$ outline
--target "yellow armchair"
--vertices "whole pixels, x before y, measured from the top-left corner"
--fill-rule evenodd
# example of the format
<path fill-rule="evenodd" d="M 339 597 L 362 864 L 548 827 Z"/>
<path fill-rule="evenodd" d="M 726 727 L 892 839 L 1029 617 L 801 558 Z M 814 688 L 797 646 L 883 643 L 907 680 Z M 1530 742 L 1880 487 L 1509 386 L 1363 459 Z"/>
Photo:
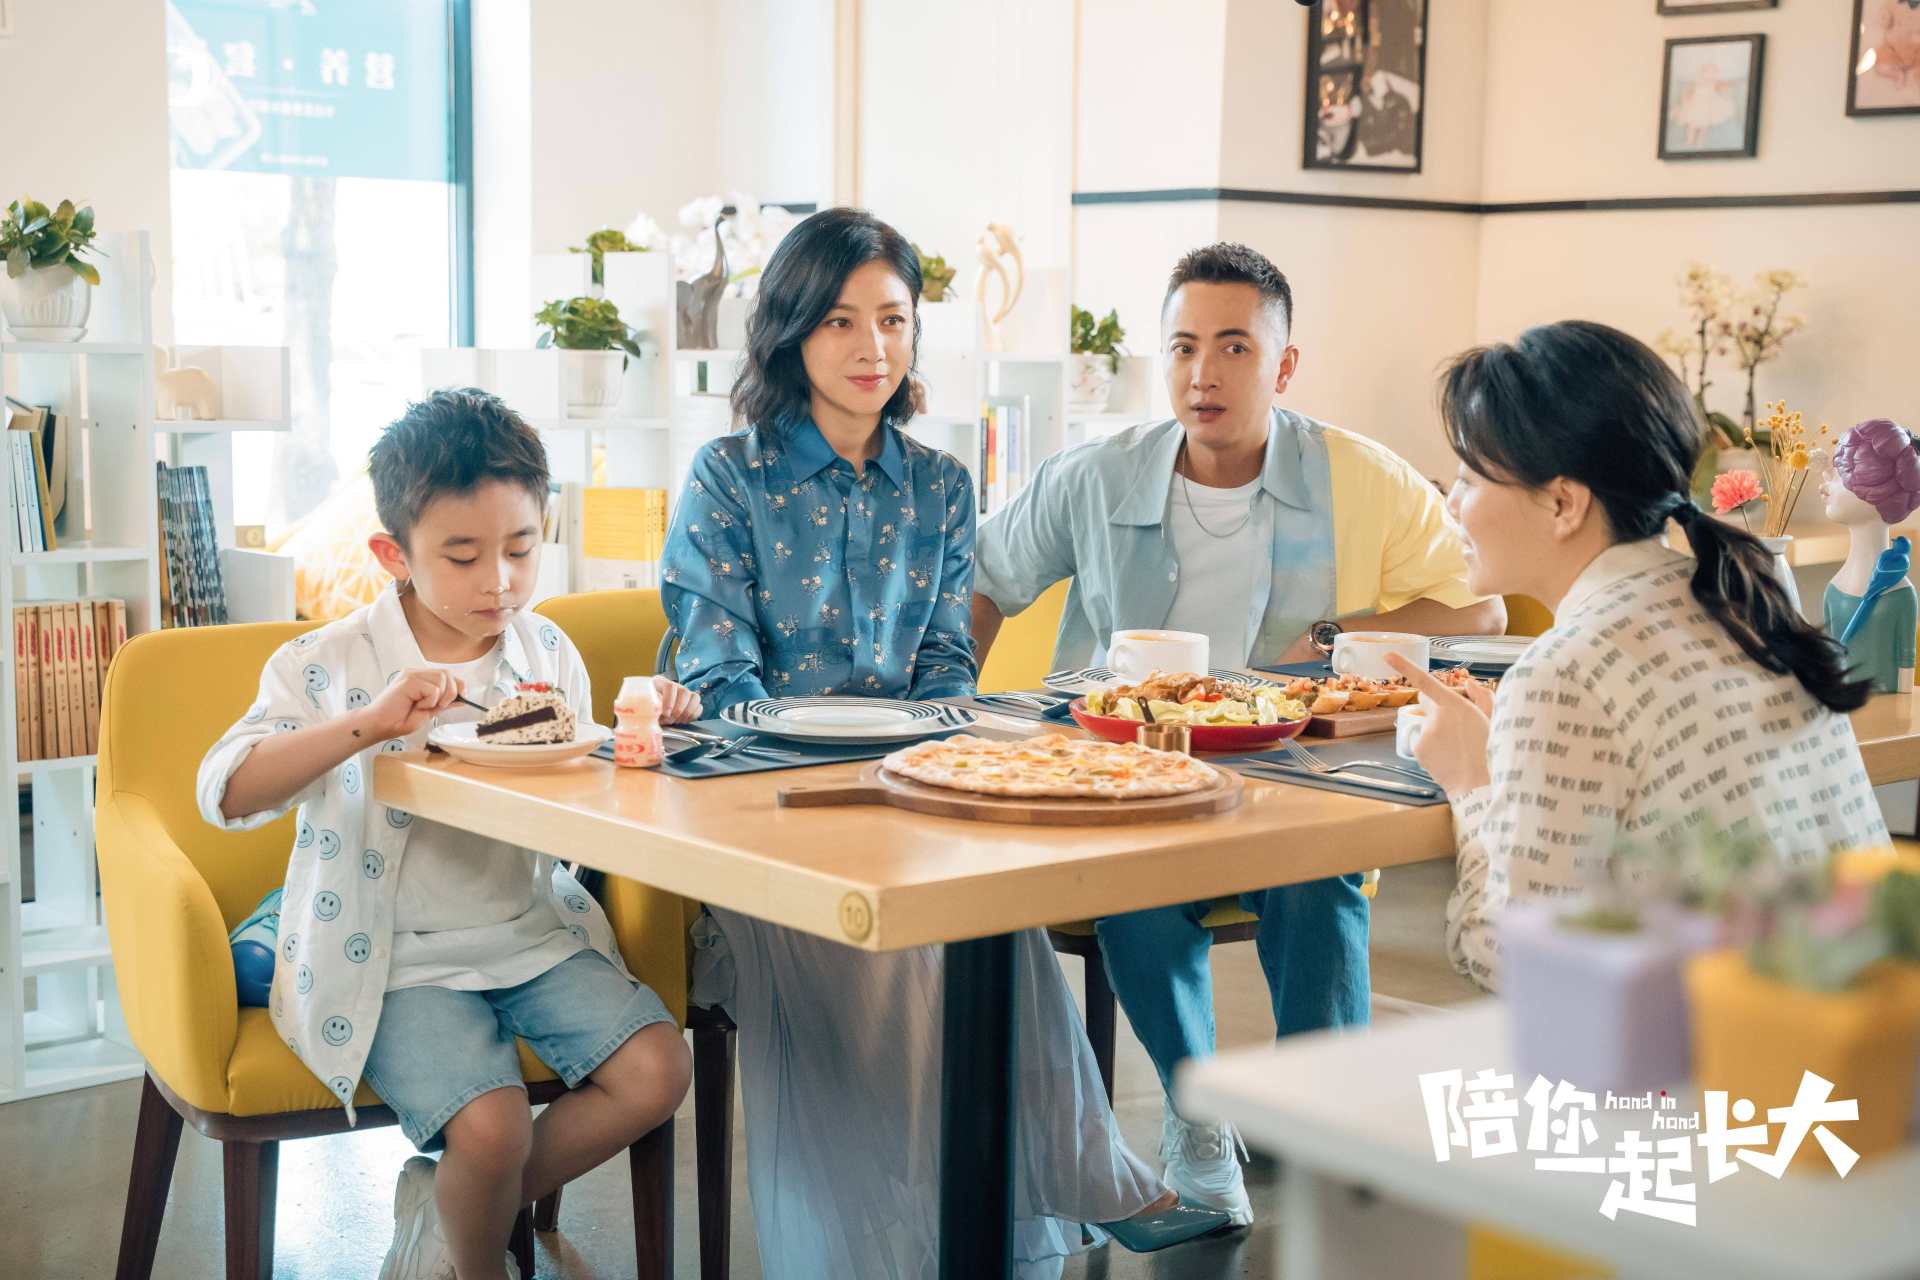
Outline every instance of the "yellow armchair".
<path fill-rule="evenodd" d="M 279 1141 L 347 1131 L 345 1111 L 282 1041 L 262 1008 L 239 1009 L 227 934 L 284 875 L 294 833 L 292 816 L 244 834 L 218 831 L 199 817 L 194 782 L 203 753 L 250 703 L 268 656 L 312 624 L 258 624 L 163 631 L 135 637 L 116 656 L 105 684 L 96 794 L 96 844 L 103 901 L 122 1005 L 132 1041 L 147 1061 L 117 1273 L 122 1279 L 150 1275 L 183 1122 L 224 1144 L 227 1276 L 270 1276 Z M 636 1247 L 644 1272 L 664 1277 L 670 1268 L 672 1159 L 670 1124 L 634 1145 Z M 617 932 L 631 966 L 671 1004 L 684 1005 L 684 966 L 659 975 L 632 957 L 650 952 L 653 938 Z M 557 1097 L 565 1087 L 522 1043 L 521 1065 L 535 1104 Z M 364 1083 L 355 1099 L 362 1127 L 394 1123 L 390 1112 Z M 514 1238 L 523 1274 L 531 1276 L 532 1248 L 524 1217 Z"/>

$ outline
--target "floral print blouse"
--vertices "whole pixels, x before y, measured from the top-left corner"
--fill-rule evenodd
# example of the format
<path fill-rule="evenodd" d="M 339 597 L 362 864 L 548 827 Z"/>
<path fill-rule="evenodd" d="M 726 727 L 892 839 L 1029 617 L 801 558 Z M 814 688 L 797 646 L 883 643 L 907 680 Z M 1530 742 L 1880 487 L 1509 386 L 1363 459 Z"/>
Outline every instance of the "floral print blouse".
<path fill-rule="evenodd" d="M 710 714 L 753 697 L 839 694 L 923 698 L 971 694 L 978 674 L 970 628 L 975 509 L 972 480 L 956 459 L 882 425 L 883 450 L 857 474 L 809 420 L 779 430 L 758 426 L 711 441 L 696 454 L 667 539 L 662 562 L 662 604 L 680 640 L 676 678 L 699 692 Z"/>

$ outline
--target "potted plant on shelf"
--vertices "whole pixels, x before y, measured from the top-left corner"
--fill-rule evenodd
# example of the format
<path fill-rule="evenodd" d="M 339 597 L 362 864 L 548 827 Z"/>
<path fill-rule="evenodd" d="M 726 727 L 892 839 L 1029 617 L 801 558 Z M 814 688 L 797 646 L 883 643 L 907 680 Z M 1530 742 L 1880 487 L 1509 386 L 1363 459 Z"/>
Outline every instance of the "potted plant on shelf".
<path fill-rule="evenodd" d="M 93 208 L 64 200 L 52 211 L 40 202 L 24 198 L 14 201 L 0 218 L 0 255 L 6 259 L 5 277 L 0 282 L 0 314 L 17 340 L 77 341 L 84 336 L 91 305 L 91 288 L 99 284 L 98 270 L 81 255 L 98 252 L 92 243 L 96 235 Z"/>
<path fill-rule="evenodd" d="M 1899 1149 L 1911 1141 L 1920 1071 L 1920 875 L 1895 869 L 1870 884 L 1834 875 L 1793 882 L 1768 905 L 1764 929 L 1749 947 L 1711 952 L 1693 959 L 1688 970 L 1695 1078 L 1701 1089 L 1726 1090 L 1731 1100 L 1748 1099 L 1761 1111 L 1793 1102 L 1806 1071 L 1833 1083 L 1831 1098 L 1858 1102 L 1858 1118 L 1837 1133 L 1862 1158 Z M 1817 1144 L 1807 1141 L 1796 1155 L 1794 1167 L 1816 1170 L 1832 1166 Z"/>
<path fill-rule="evenodd" d="M 957 273 L 957 268 L 948 265 L 944 257 L 937 255 L 929 256 L 915 244 L 914 249 L 918 256 L 922 279 L 922 301 L 928 303 L 940 303 L 948 301 L 948 292 Z"/>
<path fill-rule="evenodd" d="M 1119 356 L 1125 354 L 1123 343 L 1125 336 L 1115 310 L 1110 310 L 1106 317 L 1096 322 L 1092 312 L 1071 305 L 1070 342 L 1072 362 L 1069 402 L 1075 408 L 1097 412 L 1104 411 L 1110 402 Z"/>
<path fill-rule="evenodd" d="M 621 398 L 623 374 L 629 357 L 642 358 L 645 335 L 630 328 L 620 317 L 617 306 L 611 301 L 581 296 L 563 301 L 550 301 L 536 313 L 535 320 L 546 329 L 536 342 L 540 348 L 555 346 L 562 350 L 562 379 L 568 416 L 583 418 L 609 417 L 617 411 Z"/>
<path fill-rule="evenodd" d="M 603 228 L 588 234 L 585 246 L 569 246 L 568 253 L 587 253 L 591 255 L 591 283 L 597 286 L 604 285 L 604 254 L 620 252 L 649 252 L 649 245 L 631 242 L 622 230 L 611 228 Z"/>

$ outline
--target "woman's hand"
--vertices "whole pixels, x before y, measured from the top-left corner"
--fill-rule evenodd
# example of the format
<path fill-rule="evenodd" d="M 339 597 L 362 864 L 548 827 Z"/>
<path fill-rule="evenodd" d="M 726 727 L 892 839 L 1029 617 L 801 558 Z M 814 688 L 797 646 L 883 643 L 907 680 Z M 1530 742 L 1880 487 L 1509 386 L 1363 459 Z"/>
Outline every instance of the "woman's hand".
<path fill-rule="evenodd" d="M 1491 694 L 1482 686 L 1474 685 L 1465 692 L 1453 689 L 1396 653 L 1387 655 L 1387 662 L 1417 690 L 1425 707 L 1426 724 L 1413 749 L 1420 764 L 1449 795 L 1455 798 L 1488 784 L 1487 747 L 1490 729 Z"/>
<path fill-rule="evenodd" d="M 654 676 L 654 683 L 660 706 L 660 720 L 662 724 L 675 724 L 693 721 L 701 718 L 702 704 L 700 696 L 694 691 L 663 676 Z"/>

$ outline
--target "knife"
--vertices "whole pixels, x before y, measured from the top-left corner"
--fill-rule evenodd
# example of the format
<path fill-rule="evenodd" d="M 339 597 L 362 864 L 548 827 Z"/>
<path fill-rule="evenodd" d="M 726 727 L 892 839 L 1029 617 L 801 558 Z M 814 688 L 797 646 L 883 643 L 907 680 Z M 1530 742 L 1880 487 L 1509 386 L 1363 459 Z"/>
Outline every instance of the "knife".
<path fill-rule="evenodd" d="M 1365 778 L 1344 774 L 1339 780 L 1351 786 L 1400 794 L 1426 799 L 1437 799 L 1442 794 L 1438 789 L 1418 786 L 1380 778 Z M 1313 778 L 1326 776 L 1307 769 L 1266 761 L 1249 761 L 1238 764 L 1240 770 L 1257 772 L 1268 771 L 1293 778 Z"/>

